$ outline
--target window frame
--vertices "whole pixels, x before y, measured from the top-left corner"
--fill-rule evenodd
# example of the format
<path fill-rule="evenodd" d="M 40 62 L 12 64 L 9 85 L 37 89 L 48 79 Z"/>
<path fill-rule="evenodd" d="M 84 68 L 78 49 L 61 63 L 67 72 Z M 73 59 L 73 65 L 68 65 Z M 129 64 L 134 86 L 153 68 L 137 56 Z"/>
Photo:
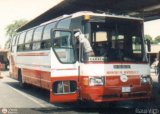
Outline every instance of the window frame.
<path fill-rule="evenodd" d="M 52 39 L 51 32 L 52 29 L 55 29 L 58 23 L 58 21 L 54 21 L 54 22 L 49 23 L 44 26 L 42 36 L 40 48 L 42 50 L 48 50 L 52 47 L 52 43 L 50 43 L 50 47 L 44 48 L 42 48 L 42 43 L 50 41 L 49 42 L 53 41 L 50 39 Z M 51 25 L 54 24 L 54 26 L 49 29 L 48 33 L 50 37 L 49 39 L 44 39 L 44 35 L 46 27 L 50 25 Z"/>
<path fill-rule="evenodd" d="M 16 40 L 15 38 L 16 42 L 15 40 L 15 46 L 19 45 L 18 44 L 18 41 L 20 36 L 19 32 L 16 36 Z"/>
<path fill-rule="evenodd" d="M 29 29 L 26 33 L 24 44 L 24 51 L 30 51 L 32 48 L 32 43 L 34 31 L 34 27 L 33 29 Z M 26 43 L 27 33 L 29 32 L 32 31 L 31 40 L 31 41 Z M 25 45 L 28 45 L 26 44 L 30 45 L 30 48 L 29 49 L 25 49 Z"/>
<path fill-rule="evenodd" d="M 51 46 L 53 50 L 53 51 L 57 58 L 60 63 L 65 64 L 72 64 L 76 63 L 76 59 L 77 61 L 76 57 L 75 48 L 73 42 L 73 31 L 72 31 L 68 29 L 53 29 L 50 31 L 51 37 Z M 57 31 L 70 32 L 71 34 L 71 43 L 73 51 L 74 59 L 74 61 L 72 62 L 65 62 L 61 61 L 56 51 L 55 50 L 54 46 L 53 45 L 53 44 L 55 37 L 55 33 L 54 35 L 55 31 Z"/>
<path fill-rule="evenodd" d="M 43 26 L 38 26 L 38 27 L 34 28 L 32 39 L 32 42 L 31 45 L 32 43 L 31 50 L 35 51 L 42 50 L 44 49 L 41 49 L 41 45 L 44 31 L 45 25 L 41 25 Z M 42 27 L 41 36 L 41 37 L 38 41 L 34 41 L 34 39 L 35 31 L 39 28 L 41 28 Z M 37 43 L 40 43 L 40 45 L 39 49 L 33 49 L 33 45 Z"/>
<path fill-rule="evenodd" d="M 11 40 L 11 46 L 14 46 L 16 41 L 15 41 L 17 37 L 17 35 L 15 35 Z"/>
<path fill-rule="evenodd" d="M 59 20 L 57 24 L 57 29 L 69 29 L 70 28 L 72 19 L 70 15 L 69 17 L 64 18 Z M 60 23 L 61 25 L 64 20 L 65 22 L 67 20 L 71 21 L 69 22 L 69 26 L 65 27 L 64 25 L 63 27 L 61 26 L 59 28 Z"/>
<path fill-rule="evenodd" d="M 17 52 L 22 51 L 36 51 L 43 50 L 47 50 L 51 49 L 52 45 L 51 43 L 50 46 L 51 47 L 46 48 L 42 48 L 42 43 L 45 42 L 51 42 L 52 37 L 51 34 L 51 30 L 56 28 L 57 25 L 59 21 L 55 21 L 42 25 L 38 26 L 25 30 L 18 33 L 17 34 L 16 42 L 15 43 L 17 44 L 15 44 L 17 47 Z M 33 41 L 35 39 L 33 39 L 35 32 L 37 28 L 41 28 L 39 27 L 43 27 L 40 40 L 38 41 Z M 54 22 L 54 26 L 50 28 L 49 32 L 48 32 L 50 36 L 50 38 L 48 39 L 43 40 L 45 28 L 49 25 L 53 24 Z M 25 43 L 27 32 L 31 30 L 33 30 L 32 37 L 32 41 L 30 43 Z M 19 44 L 20 35 L 23 33 L 25 32 L 25 37 L 23 42 L 24 43 L 19 45 L 18 42 Z M 40 44 L 40 48 L 38 49 L 33 49 L 33 44 L 36 43 L 39 42 Z M 30 44 L 31 45 L 29 50 L 26 50 L 25 47 L 26 44 Z M 23 49 L 19 50 L 18 51 L 18 47 L 21 45 L 23 45 Z"/>
<path fill-rule="evenodd" d="M 26 37 L 26 33 L 28 32 L 24 31 L 20 33 L 18 37 L 17 44 L 17 51 L 19 52 L 24 51 L 24 43 Z M 23 42 L 22 44 L 19 44 L 19 42 L 20 38 L 23 33 L 24 33 L 24 37 Z M 19 46 L 22 46 L 22 49 L 19 49 Z"/>

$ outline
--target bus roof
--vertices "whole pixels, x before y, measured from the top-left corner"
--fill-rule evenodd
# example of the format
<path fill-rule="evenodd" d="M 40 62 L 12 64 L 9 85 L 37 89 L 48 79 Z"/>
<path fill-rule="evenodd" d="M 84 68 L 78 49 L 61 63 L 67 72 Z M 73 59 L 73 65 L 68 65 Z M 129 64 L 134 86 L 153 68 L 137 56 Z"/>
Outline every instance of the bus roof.
<path fill-rule="evenodd" d="M 50 20 L 40 24 L 41 25 L 43 25 L 56 21 L 69 17 L 74 18 L 86 15 L 94 16 L 101 17 L 115 18 L 124 19 L 128 19 L 142 21 L 144 20 L 142 18 L 127 16 L 129 15 L 118 15 L 112 14 L 100 13 L 96 13 L 89 11 L 80 11 L 69 15 L 63 15 L 61 16 Z M 21 30 L 17 30 L 17 32 L 21 32 Z M 29 27 L 28 29 L 24 29 L 26 30 L 30 29 Z M 37 27 L 35 26 L 31 28 Z M 37 26 L 39 26 L 38 24 Z"/>
<path fill-rule="evenodd" d="M 100 13 L 96 13 L 88 11 L 79 11 L 81 12 L 74 13 L 70 15 L 64 15 L 56 18 L 48 21 L 41 24 L 39 25 L 43 25 L 56 21 L 69 17 L 74 18 L 86 15 L 94 16 L 103 17 L 116 18 L 123 19 L 127 19 L 136 20 L 143 21 L 143 19 L 141 18 L 133 17 L 126 15 L 120 15 L 110 14 Z"/>
<path fill-rule="evenodd" d="M 144 19 L 136 17 L 132 17 L 128 15 L 118 15 L 114 14 L 100 13 L 96 13 L 88 11 L 82 11 L 80 12 L 74 13 L 72 14 L 72 18 L 81 16 L 86 15 L 96 16 L 107 17 L 118 18 L 127 19 L 140 20 L 142 21 Z"/>

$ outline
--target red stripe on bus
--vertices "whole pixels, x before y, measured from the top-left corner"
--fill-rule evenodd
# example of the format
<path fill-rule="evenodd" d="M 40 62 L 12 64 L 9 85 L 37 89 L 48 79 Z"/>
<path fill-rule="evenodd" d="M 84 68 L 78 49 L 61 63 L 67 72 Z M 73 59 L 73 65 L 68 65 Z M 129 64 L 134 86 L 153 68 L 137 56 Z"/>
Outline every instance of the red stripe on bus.
<path fill-rule="evenodd" d="M 84 62 L 84 64 L 147 64 L 149 63 L 137 62 L 98 62 L 100 61 L 96 62 L 97 61 L 92 62 L 88 61 L 90 62 Z"/>
<path fill-rule="evenodd" d="M 61 69 L 50 69 L 53 70 L 77 70 L 77 68 L 63 68 Z"/>
<path fill-rule="evenodd" d="M 23 69 L 22 72 L 23 78 L 26 83 L 32 84 L 36 86 L 41 87 L 48 90 L 50 89 L 50 83 L 51 75 L 50 74 L 52 73 L 49 72 L 37 70 L 25 69 Z"/>
<path fill-rule="evenodd" d="M 46 53 L 19 53 L 21 54 L 17 54 L 17 56 L 48 56 L 50 54 Z"/>

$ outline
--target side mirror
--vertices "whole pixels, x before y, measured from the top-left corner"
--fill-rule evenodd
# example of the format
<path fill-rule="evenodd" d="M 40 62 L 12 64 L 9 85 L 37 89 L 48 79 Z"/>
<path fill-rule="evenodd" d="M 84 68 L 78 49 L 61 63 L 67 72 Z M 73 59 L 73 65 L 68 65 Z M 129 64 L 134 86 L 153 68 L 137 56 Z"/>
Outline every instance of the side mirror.
<path fill-rule="evenodd" d="M 151 50 L 151 44 L 150 40 L 147 39 L 146 41 L 148 52 L 152 51 Z"/>

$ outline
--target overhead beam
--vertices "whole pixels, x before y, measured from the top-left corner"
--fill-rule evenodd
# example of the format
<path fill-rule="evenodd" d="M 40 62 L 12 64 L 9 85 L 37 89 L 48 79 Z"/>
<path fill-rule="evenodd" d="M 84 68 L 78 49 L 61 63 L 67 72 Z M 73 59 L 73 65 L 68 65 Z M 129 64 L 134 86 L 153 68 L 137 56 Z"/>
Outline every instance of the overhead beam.
<path fill-rule="evenodd" d="M 160 4 L 159 0 L 65 0 L 63 1 L 49 10 L 39 16 L 28 23 L 24 26 L 17 30 L 20 31 L 27 29 L 31 27 L 36 26 L 44 22 L 65 14 L 69 14 L 74 13 L 78 11 L 89 11 L 98 12 L 96 11 L 108 12 L 116 14 L 128 14 L 134 16 L 138 16 L 143 18 L 146 20 L 155 19 L 159 18 L 160 8 Z"/>

